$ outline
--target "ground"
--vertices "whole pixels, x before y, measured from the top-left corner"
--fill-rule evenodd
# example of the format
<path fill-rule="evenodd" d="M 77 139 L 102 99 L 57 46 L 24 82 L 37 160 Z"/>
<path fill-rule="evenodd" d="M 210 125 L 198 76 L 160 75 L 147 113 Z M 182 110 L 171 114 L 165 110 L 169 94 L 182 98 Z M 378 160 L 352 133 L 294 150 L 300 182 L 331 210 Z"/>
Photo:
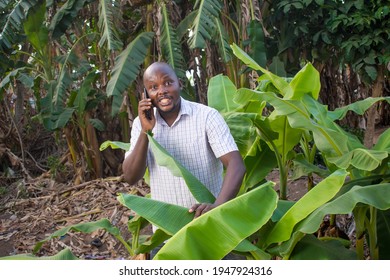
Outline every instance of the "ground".
<path fill-rule="evenodd" d="M 127 228 L 127 222 L 130 216 L 134 216 L 131 210 L 121 205 L 117 200 L 117 193 L 131 193 L 145 196 L 150 190 L 141 182 L 135 186 L 130 186 L 119 177 L 96 180 L 77 185 L 69 185 L 57 182 L 49 176 L 42 176 L 14 187 L 15 192 L 1 197 L 0 218 L 0 257 L 17 254 L 31 253 L 36 243 L 44 239 L 58 229 L 83 222 L 96 221 L 102 218 L 108 218 L 121 232 L 125 239 L 131 238 Z M 91 234 L 86 234 L 72 231 L 60 238 L 54 238 L 44 243 L 38 254 L 42 256 L 53 255 L 68 246 L 76 256 L 83 259 L 126 259 L 130 258 L 128 253 L 118 241 L 108 233 L 101 229 Z M 306 178 L 289 182 L 289 200 L 298 200 L 306 191 L 305 183 Z M 270 174 L 268 179 L 278 182 L 278 174 L 276 170 Z M 145 228 L 144 233 L 149 234 L 151 228 Z"/>
<path fill-rule="evenodd" d="M 134 213 L 117 201 L 117 193 L 131 193 L 144 196 L 149 191 L 144 184 L 130 186 L 119 177 L 96 180 L 77 185 L 69 185 L 58 183 L 52 179 L 40 177 L 17 187 L 17 193 L 9 193 L 6 197 L 2 197 L 0 212 L 0 256 L 5 256 L 26 253 L 31 253 L 35 244 L 48 236 L 58 229 L 84 222 L 96 221 L 103 218 L 109 219 L 115 226 L 119 228 L 124 238 L 128 239 L 127 221 Z M 128 253 L 113 236 L 101 229 L 91 234 L 86 234 L 72 231 L 60 238 L 55 238 L 45 243 L 38 254 L 47 256 L 53 255 L 68 246 L 76 256 L 83 259 L 116 259 L 129 258 Z"/>

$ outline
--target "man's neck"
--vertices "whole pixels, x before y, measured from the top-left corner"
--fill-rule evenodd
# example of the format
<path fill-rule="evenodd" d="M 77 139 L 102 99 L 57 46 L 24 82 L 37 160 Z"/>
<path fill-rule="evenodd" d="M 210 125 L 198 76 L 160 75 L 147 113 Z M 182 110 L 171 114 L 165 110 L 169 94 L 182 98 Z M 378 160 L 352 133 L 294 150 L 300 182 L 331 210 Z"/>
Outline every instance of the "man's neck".
<path fill-rule="evenodd" d="M 159 113 L 162 118 L 166 123 L 168 126 L 172 126 L 175 121 L 177 118 L 179 114 L 181 106 L 181 103 L 180 105 L 175 111 L 169 112 L 162 112 L 160 111 Z"/>

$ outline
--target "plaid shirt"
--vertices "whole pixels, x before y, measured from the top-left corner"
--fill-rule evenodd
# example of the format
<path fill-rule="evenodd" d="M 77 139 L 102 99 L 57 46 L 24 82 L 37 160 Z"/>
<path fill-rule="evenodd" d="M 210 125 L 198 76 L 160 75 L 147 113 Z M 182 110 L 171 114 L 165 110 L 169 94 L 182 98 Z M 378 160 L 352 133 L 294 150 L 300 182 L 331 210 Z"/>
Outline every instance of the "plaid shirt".
<path fill-rule="evenodd" d="M 221 162 L 218 158 L 232 151 L 237 151 L 238 149 L 236 144 L 225 121 L 218 111 L 210 107 L 181 98 L 181 108 L 177 118 L 170 128 L 155 109 L 156 120 L 156 124 L 152 132 L 156 141 L 160 143 L 168 152 L 206 186 L 215 197 L 217 197 L 221 189 L 223 178 L 223 166 Z M 184 180 L 180 177 L 176 177 L 165 167 L 159 166 L 156 162 L 153 154 L 149 146 L 147 157 L 147 164 L 150 176 L 151 197 L 157 200 L 190 208 L 193 204 L 198 203 L 190 192 Z M 125 156 L 131 153 L 136 143 L 141 131 L 141 125 L 138 116 L 134 121 L 131 133 L 131 147 Z"/>

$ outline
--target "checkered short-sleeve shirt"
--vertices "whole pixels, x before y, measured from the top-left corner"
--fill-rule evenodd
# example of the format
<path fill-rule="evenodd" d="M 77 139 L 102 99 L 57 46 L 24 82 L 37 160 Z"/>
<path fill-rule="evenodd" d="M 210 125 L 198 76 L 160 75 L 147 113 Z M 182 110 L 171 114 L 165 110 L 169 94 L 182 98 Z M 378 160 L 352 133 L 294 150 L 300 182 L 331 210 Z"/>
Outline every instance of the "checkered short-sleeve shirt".
<path fill-rule="evenodd" d="M 237 146 L 225 121 L 218 111 L 210 107 L 197 103 L 188 101 L 182 98 L 181 101 L 181 108 L 177 118 L 170 128 L 155 109 L 156 120 L 156 124 L 152 132 L 155 138 L 167 151 L 196 177 L 217 197 L 221 189 L 223 178 L 223 166 L 219 158 L 229 152 L 238 150 Z M 158 165 L 150 148 L 149 147 L 147 157 L 147 164 L 150 176 L 151 197 L 157 200 L 189 208 L 197 202 L 190 192 L 184 180 L 180 177 L 175 176 L 165 167 Z M 141 132 L 141 125 L 138 117 L 134 120 L 131 135 L 131 147 L 126 156 L 131 153 Z"/>

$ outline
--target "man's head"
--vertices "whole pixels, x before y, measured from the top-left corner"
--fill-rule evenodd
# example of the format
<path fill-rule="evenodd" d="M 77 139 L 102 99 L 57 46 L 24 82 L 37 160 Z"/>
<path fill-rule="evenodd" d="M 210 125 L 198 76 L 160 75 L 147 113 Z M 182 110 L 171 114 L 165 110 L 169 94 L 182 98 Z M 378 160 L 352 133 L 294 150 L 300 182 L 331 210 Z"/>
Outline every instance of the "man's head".
<path fill-rule="evenodd" d="M 143 77 L 143 82 L 145 87 L 154 106 L 159 110 L 161 115 L 172 113 L 178 113 L 180 109 L 180 97 L 181 83 L 176 74 L 170 65 L 166 63 L 162 62 L 155 62 L 148 67 L 145 71 Z"/>

